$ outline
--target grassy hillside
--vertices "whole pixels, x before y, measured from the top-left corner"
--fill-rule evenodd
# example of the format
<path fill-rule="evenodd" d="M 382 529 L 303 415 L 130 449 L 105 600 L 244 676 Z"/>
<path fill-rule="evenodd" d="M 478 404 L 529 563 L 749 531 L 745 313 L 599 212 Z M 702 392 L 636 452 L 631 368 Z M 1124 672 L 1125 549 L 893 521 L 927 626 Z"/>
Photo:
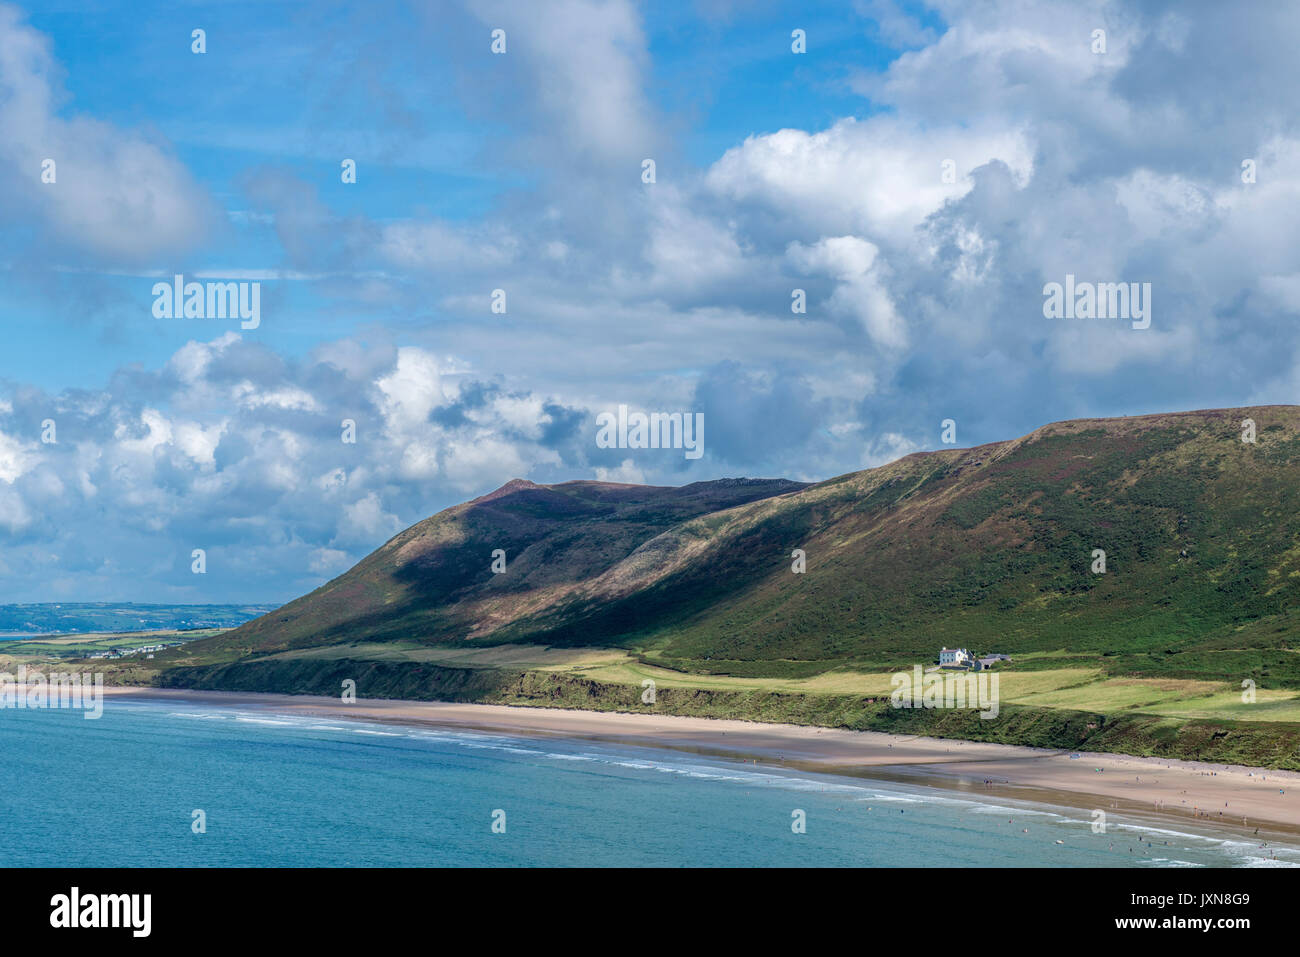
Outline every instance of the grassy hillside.
<path fill-rule="evenodd" d="M 1101 660 L 1107 673 L 1219 679 L 1252 676 L 1273 687 L 1300 688 L 1300 621 L 1291 610 L 1300 594 L 1300 408 L 1278 406 L 1057 423 L 1014 441 L 926 453 L 810 486 L 739 480 L 668 489 L 581 482 L 546 487 L 520 481 L 433 517 L 400 534 L 343 576 L 272 614 L 190 648 L 222 659 L 306 647 L 403 640 L 434 645 L 522 643 L 631 648 L 677 670 L 759 676 L 814 673 L 836 667 L 883 669 L 931 659 L 942 644 L 1019 654 L 1050 651 Z M 1257 423 L 1258 443 L 1242 444 L 1240 422 L 1249 416 Z M 807 573 L 791 573 L 791 551 L 806 551 Z M 492 574 L 491 551 L 506 550 L 507 572 Z M 1097 547 L 1106 551 L 1106 573 L 1090 570 Z"/>
<path fill-rule="evenodd" d="M 622 597 L 596 585 L 584 605 L 559 608 L 529 637 L 554 643 L 593 643 L 605 636 L 630 638 L 688 666 L 783 659 L 889 665 L 933 656 L 943 643 L 1016 653 L 1050 649 L 1123 656 L 1132 669 L 1167 671 L 1171 654 L 1218 659 L 1212 670 L 1227 673 L 1258 653 L 1228 661 L 1225 648 L 1281 653 L 1297 632 L 1289 611 L 1300 587 L 1300 414 L 1290 409 L 1250 410 L 1261 426 L 1259 445 L 1243 445 L 1239 438 L 1240 411 L 1050 425 L 1019 441 L 908 457 L 887 467 L 841 477 L 792 495 L 733 511 L 692 561 L 646 577 L 641 587 Z M 1300 680 L 1300 662 L 1292 654 L 1274 654 L 1270 663 L 1287 682 Z M 789 573 L 791 547 L 807 551 L 807 574 Z M 1106 573 L 1090 571 L 1096 547 L 1106 551 Z M 1247 641 L 1234 633 L 1254 623 Z"/>
<path fill-rule="evenodd" d="M 694 518 L 805 487 L 785 480 L 728 479 L 673 488 L 576 481 L 547 487 L 515 479 L 493 493 L 444 511 L 400 533 L 345 574 L 309 594 L 214 641 L 197 646 L 223 658 L 231 648 L 241 654 L 346 642 L 358 638 L 392 640 L 414 637 L 431 642 L 462 641 L 486 636 L 561 602 L 593 578 L 623 562 L 642 560 L 645 542 Z M 493 552 L 504 551 L 505 573 L 492 572 Z"/>

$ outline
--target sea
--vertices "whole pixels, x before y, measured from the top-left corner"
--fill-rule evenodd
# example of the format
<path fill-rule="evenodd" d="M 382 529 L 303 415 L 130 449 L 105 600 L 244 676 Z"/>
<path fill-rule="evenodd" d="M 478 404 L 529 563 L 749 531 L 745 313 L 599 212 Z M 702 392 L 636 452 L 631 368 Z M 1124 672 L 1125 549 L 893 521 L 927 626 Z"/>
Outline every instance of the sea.
<path fill-rule="evenodd" d="M 800 772 L 664 749 L 276 714 L 217 705 L 111 699 L 97 721 L 71 710 L 0 710 L 0 866 L 215 866 L 678 867 L 984 866 L 1259 867 L 1300 866 L 1300 848 L 1149 822 L 1109 812 L 1104 833 L 1096 832 L 1089 811 L 892 781 Z"/>

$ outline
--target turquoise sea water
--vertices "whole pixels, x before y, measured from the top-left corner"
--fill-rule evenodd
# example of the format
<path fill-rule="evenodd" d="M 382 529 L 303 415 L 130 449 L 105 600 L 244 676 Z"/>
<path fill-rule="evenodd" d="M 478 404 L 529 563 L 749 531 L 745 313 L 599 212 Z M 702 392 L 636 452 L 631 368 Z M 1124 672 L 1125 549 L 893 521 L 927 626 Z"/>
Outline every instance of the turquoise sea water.
<path fill-rule="evenodd" d="M 113 701 L 98 721 L 74 711 L 0 710 L 0 819 L 7 839 L 0 843 L 0 866 L 347 866 L 351 865 L 472 866 L 836 866 L 1300 866 L 1300 848 L 1259 849 L 1255 843 L 1124 821 L 1111 812 L 1107 835 L 1093 834 L 1089 813 L 906 784 L 785 771 L 666 750 L 271 714 L 173 702 Z M 194 834 L 191 825 L 196 808 L 206 812 L 206 833 Z M 792 832 L 792 813 L 804 811 L 807 832 Z M 493 812 L 505 811 L 505 833 L 492 833 Z"/>

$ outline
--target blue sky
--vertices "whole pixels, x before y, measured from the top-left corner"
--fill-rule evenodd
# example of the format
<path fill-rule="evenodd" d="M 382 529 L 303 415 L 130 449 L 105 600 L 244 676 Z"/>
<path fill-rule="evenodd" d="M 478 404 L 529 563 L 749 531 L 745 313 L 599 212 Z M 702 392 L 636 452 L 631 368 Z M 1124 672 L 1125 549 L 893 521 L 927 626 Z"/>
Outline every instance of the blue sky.
<path fill-rule="evenodd" d="M 961 446 L 1015 437 L 1056 419 L 1295 401 L 1300 381 L 1296 316 L 1300 128 L 1287 96 L 1300 78 L 1292 49 L 1300 12 L 1274 5 L 986 0 L 962 3 L 562 0 L 546 4 L 448 0 L 438 3 L 0 4 L 0 601 L 272 601 L 289 599 L 342 571 L 404 526 L 514 478 L 679 483 L 740 474 L 816 480 L 939 446 L 941 420 L 955 419 Z M 154 317 L 152 284 L 173 275 L 261 283 L 261 323 Z M 618 407 L 705 414 L 705 455 L 597 447 L 596 415 Z M 1152 324 L 1044 318 L 1043 287 L 1070 274 L 1084 281 L 1151 283 Z M 207 551 L 207 574 L 190 573 L 194 548 Z M 357 443 L 340 441 L 342 419 L 357 422 Z M 507 291 L 506 314 L 489 309 L 493 289 Z M 807 313 L 791 313 L 793 289 L 806 291 Z M 356 160 L 357 182 L 341 182 L 343 159 Z M 192 53 L 192 30 L 205 30 L 206 53 Z M 506 53 L 489 49 L 496 28 L 506 30 Z M 643 159 L 656 161 L 655 183 L 642 182 Z M 791 51 L 793 30 L 805 31 L 806 53 Z"/>

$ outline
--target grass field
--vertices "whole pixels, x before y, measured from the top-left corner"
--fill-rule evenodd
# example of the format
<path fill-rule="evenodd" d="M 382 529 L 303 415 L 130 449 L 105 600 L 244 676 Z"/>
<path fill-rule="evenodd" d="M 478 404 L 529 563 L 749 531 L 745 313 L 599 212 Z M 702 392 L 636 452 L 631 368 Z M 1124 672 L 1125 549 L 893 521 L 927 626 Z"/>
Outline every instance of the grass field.
<path fill-rule="evenodd" d="M 516 668 L 528 670 L 564 670 L 622 662 L 630 657 L 626 651 L 594 648 L 557 648 L 522 645 L 448 648 L 432 647 L 412 642 L 375 642 L 294 650 L 278 654 L 272 657 L 292 660 L 311 659 L 361 658 L 369 660 L 428 662 L 463 668 Z"/>
<path fill-rule="evenodd" d="M 508 669 L 558 674 L 608 684 L 639 687 L 649 678 L 660 688 L 770 692 L 790 694 L 887 696 L 891 690 L 891 671 L 832 670 L 808 677 L 750 677 L 686 673 L 647 662 L 635 653 L 624 649 L 562 648 L 521 645 L 474 647 L 431 647 L 411 642 L 381 642 L 296 650 L 268 656 L 267 660 L 301 661 L 341 659 L 424 663 L 463 669 Z M 1078 654 L 1047 652 L 1026 656 L 1023 671 L 1017 662 L 998 671 L 1000 700 L 1006 704 L 1111 714 L 1134 712 L 1178 718 L 1210 718 L 1223 720 L 1300 722 L 1300 694 L 1287 689 L 1257 689 L 1254 703 L 1243 702 L 1240 684 L 1193 679 L 1110 677 L 1100 662 L 1094 667 L 1080 667 Z"/>
<path fill-rule="evenodd" d="M 0 642 L 0 659 L 26 660 L 43 658 L 84 658 L 92 654 L 116 649 L 125 650 L 150 645 L 174 645 L 219 634 L 228 629 L 212 628 L 179 631 L 174 629 L 130 632 L 96 632 L 12 640 Z"/>
<path fill-rule="evenodd" d="M 512 675 L 530 675 L 529 683 L 546 690 L 536 704 L 609 710 L 612 698 L 636 701 L 646 680 L 653 680 L 660 695 L 722 695 L 726 716 L 838 726 L 853 700 L 887 707 L 893 669 L 838 668 L 801 676 L 746 676 L 684 672 L 635 650 L 591 647 L 573 648 L 520 644 L 438 647 L 411 641 L 386 641 L 291 650 L 256 657 L 266 667 L 275 668 L 278 682 L 333 669 L 364 667 L 417 669 L 411 684 L 395 685 L 382 696 L 429 696 L 427 681 L 442 681 L 426 669 L 453 669 L 450 673 L 483 678 L 455 681 L 454 700 L 529 700 L 480 696 L 501 694 L 500 683 Z M 1228 722 L 1267 739 L 1269 726 L 1300 725 L 1300 693 L 1288 688 L 1256 688 L 1254 702 L 1244 702 L 1240 681 L 1114 674 L 1114 657 L 1057 651 L 1030 652 L 997 669 L 1001 705 L 1059 714 L 1067 721 L 1087 713 L 1146 722 L 1137 741 L 1115 745 L 1138 754 L 1168 733 L 1157 728 L 1192 727 L 1197 722 Z M 202 637 L 217 632 L 213 631 L 77 635 L 0 644 L 0 668 L 12 671 L 16 665 L 69 667 L 80 656 L 112 647 L 129 647 Z M 189 649 L 187 641 L 158 654 L 158 658 L 83 659 L 78 666 L 103 672 L 109 684 L 164 684 L 169 669 L 216 667 L 231 662 L 213 662 Z M 1213 742 L 1198 746 L 1208 759 L 1223 746 Z M 772 710 L 773 695 L 785 697 L 789 710 Z M 254 684 L 240 690 L 283 690 Z M 950 737 L 947 724 L 933 732 Z M 921 726 L 912 733 L 932 733 Z M 1277 758 L 1257 758 L 1275 765 Z"/>

